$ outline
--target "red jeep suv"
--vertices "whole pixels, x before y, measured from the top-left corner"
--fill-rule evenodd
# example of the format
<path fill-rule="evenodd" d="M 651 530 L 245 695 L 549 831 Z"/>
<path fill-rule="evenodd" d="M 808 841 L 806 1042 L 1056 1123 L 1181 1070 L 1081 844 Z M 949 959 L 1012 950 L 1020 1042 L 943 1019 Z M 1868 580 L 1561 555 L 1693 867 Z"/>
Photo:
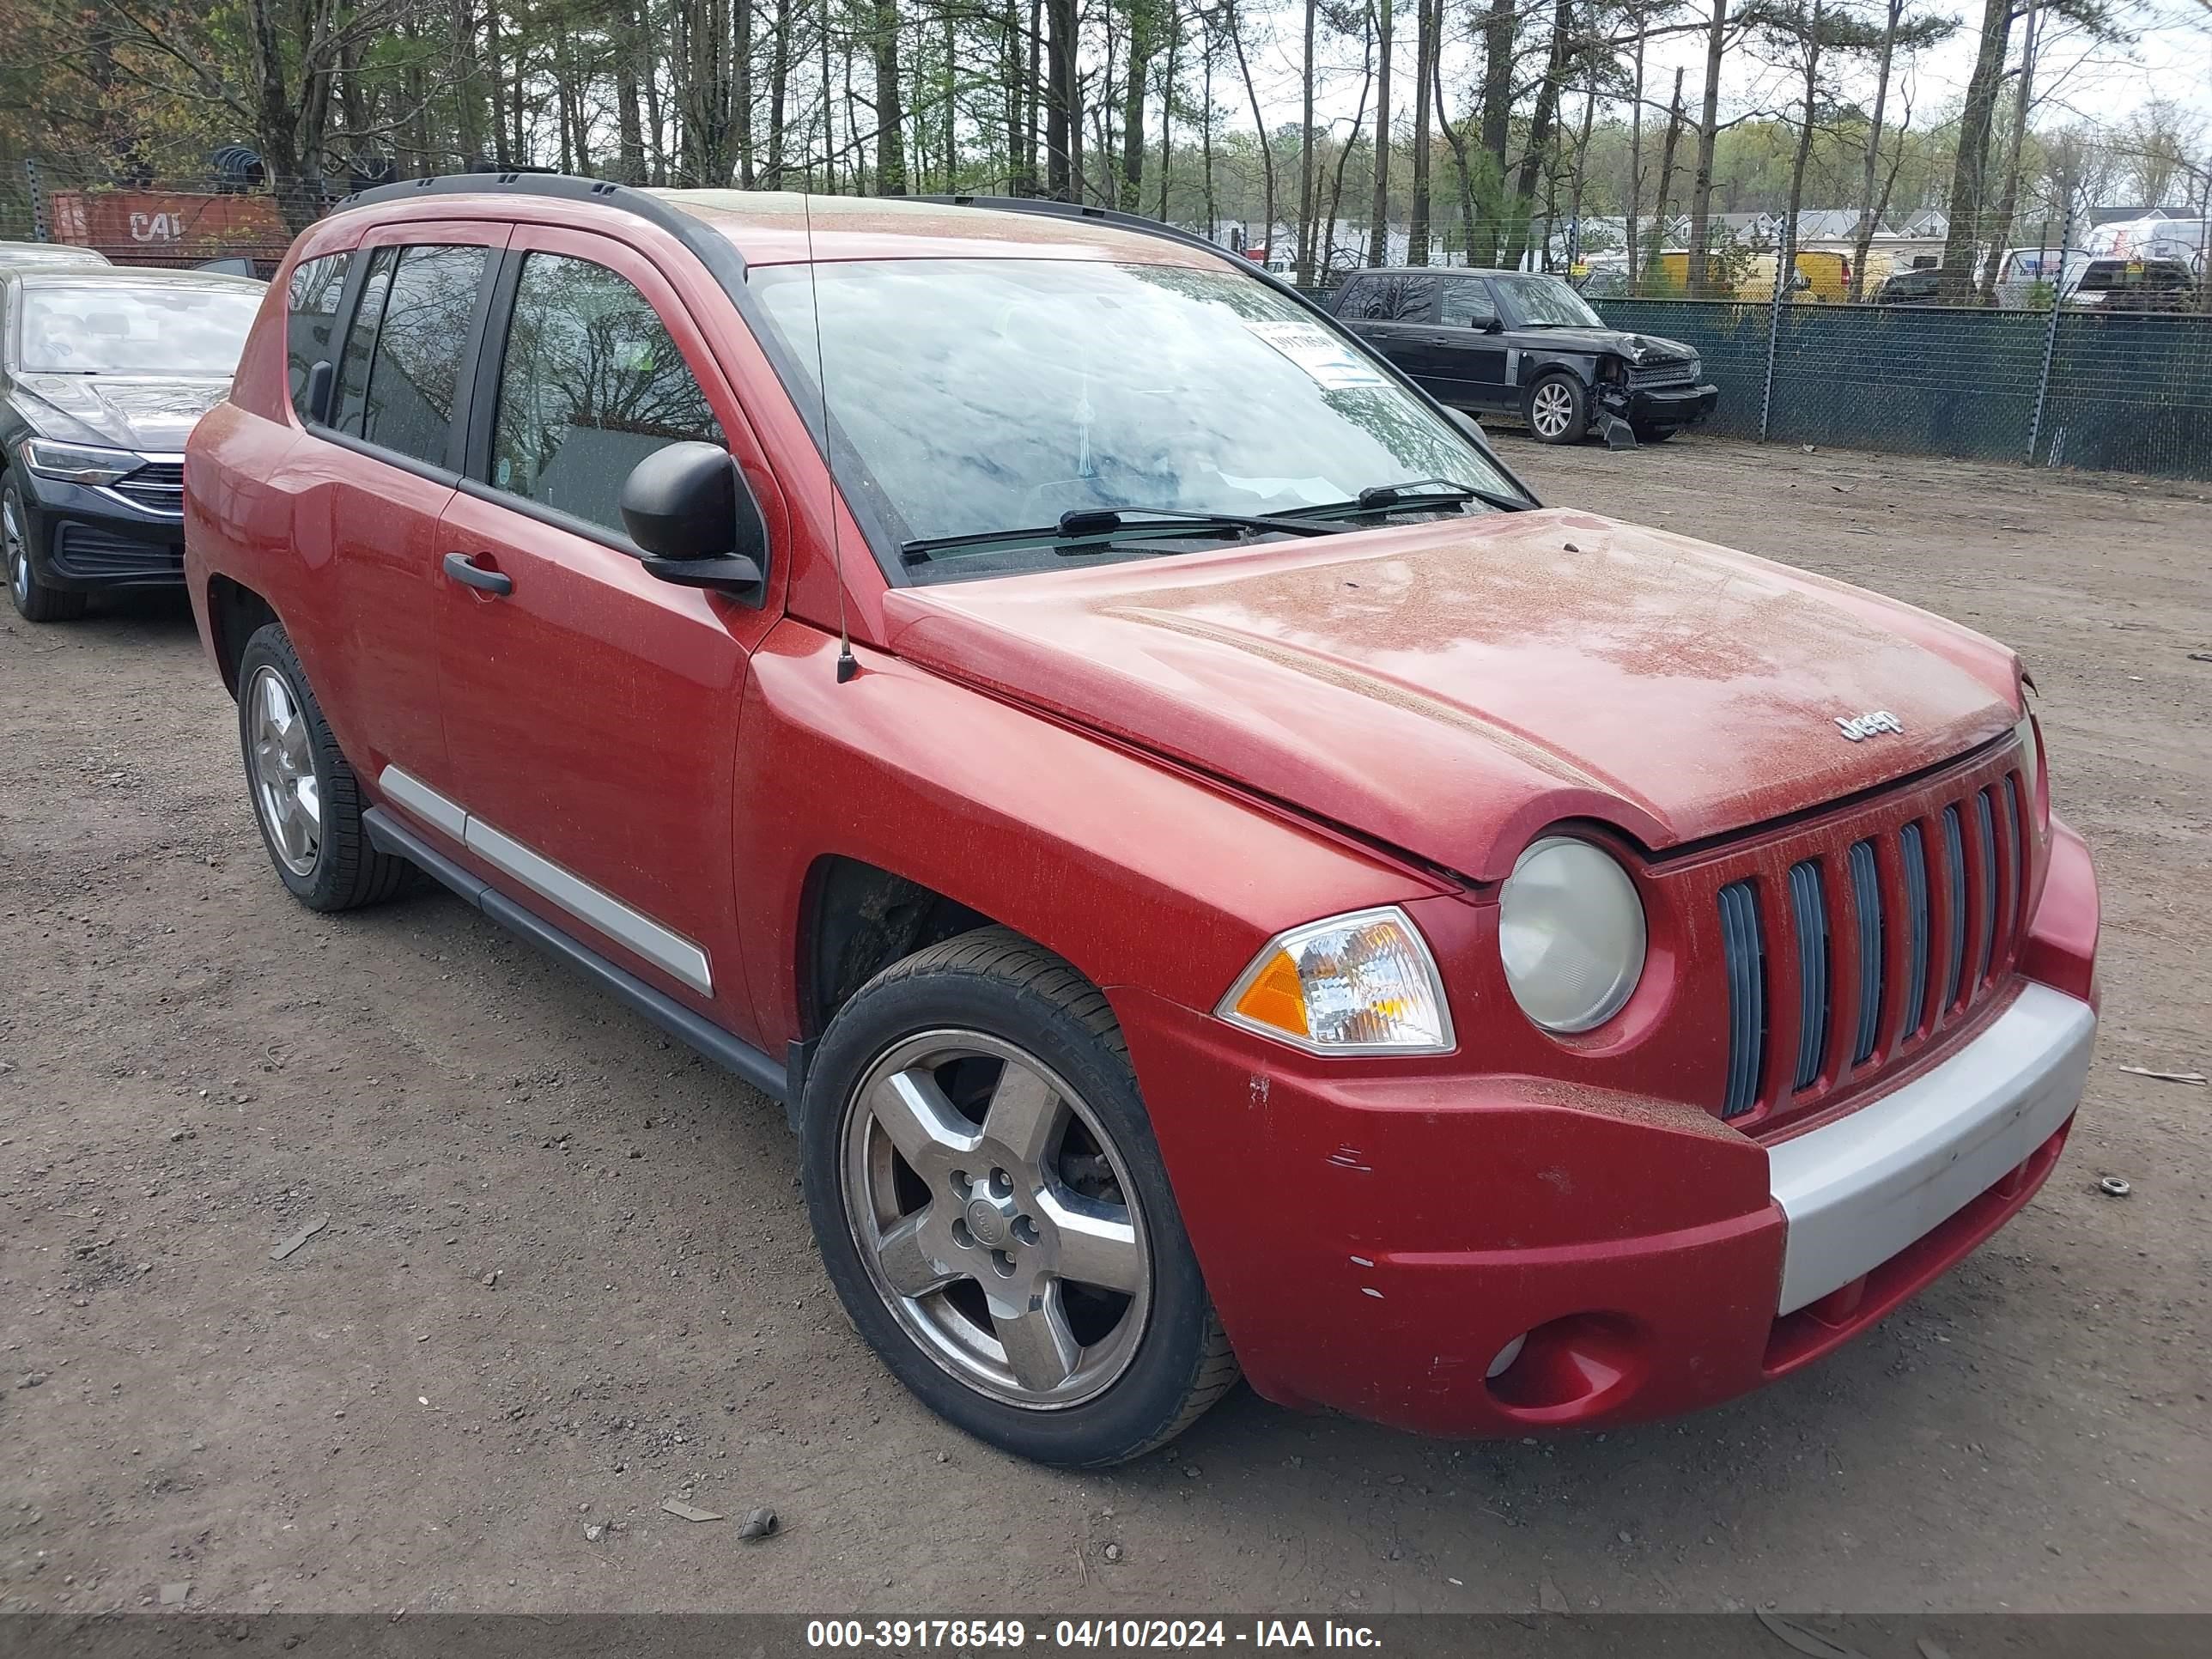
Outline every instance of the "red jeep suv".
<path fill-rule="evenodd" d="M 2014 653 L 1917 610 L 1750 556 L 1534 501 L 1480 436 L 1279 281 L 1193 237 L 1055 204 L 840 200 L 501 175 L 395 185 L 359 198 L 301 236 L 271 289 L 230 394 L 193 433 L 185 463 L 188 584 L 207 650 L 237 700 L 246 780 L 278 878 L 318 910 L 385 899 L 422 869 L 787 1107 L 824 1263 L 860 1334 L 931 1408 L 997 1446 L 1060 1464 L 1106 1464 L 1163 1443 L 1244 1376 L 1267 1398 L 1443 1434 L 1604 1425 L 1713 1403 L 1806 1364 L 1877 1320 L 2002 1225 L 2050 1174 L 2080 1097 L 2095 1029 L 2096 887 L 2083 842 L 2051 817 L 2039 738 Z"/>

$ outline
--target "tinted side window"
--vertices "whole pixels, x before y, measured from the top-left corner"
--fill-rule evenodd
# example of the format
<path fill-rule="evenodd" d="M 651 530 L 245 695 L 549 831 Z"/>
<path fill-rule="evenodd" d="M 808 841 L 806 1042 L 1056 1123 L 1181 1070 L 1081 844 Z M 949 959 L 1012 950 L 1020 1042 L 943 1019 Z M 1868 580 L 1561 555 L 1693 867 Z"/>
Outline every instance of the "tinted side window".
<path fill-rule="evenodd" d="M 308 418 L 303 398 L 309 374 L 315 362 L 337 360 L 337 343 L 333 337 L 339 306 L 353 258 L 349 252 L 308 260 L 295 269 L 288 289 L 288 384 L 294 410 L 303 421 Z"/>
<path fill-rule="evenodd" d="M 363 410 L 362 434 L 368 441 L 434 465 L 445 464 L 462 356 L 489 252 L 481 246 L 410 246 L 402 250 L 385 304 Z"/>
<path fill-rule="evenodd" d="M 369 375 L 369 368 L 398 257 L 398 249 L 385 247 L 374 252 L 340 366 L 336 428 L 357 436 L 361 434 Z"/>
<path fill-rule="evenodd" d="M 1484 325 L 1495 319 L 1498 314 L 1486 283 L 1478 279 L 1459 279 L 1444 282 L 1440 301 L 1439 321 L 1442 325 L 1458 327 Z"/>
<path fill-rule="evenodd" d="M 622 531 L 618 499 L 623 484 L 638 461 L 670 443 L 693 439 L 723 446 L 724 436 L 699 386 L 650 303 L 630 283 L 605 266 L 563 255 L 531 253 L 518 283 L 502 366 L 492 452 L 493 485 L 606 529 Z"/>
<path fill-rule="evenodd" d="M 1360 278 L 1344 310 L 1345 316 L 1371 321 L 1425 321 L 1437 283 L 1433 276 L 1395 274 Z"/>

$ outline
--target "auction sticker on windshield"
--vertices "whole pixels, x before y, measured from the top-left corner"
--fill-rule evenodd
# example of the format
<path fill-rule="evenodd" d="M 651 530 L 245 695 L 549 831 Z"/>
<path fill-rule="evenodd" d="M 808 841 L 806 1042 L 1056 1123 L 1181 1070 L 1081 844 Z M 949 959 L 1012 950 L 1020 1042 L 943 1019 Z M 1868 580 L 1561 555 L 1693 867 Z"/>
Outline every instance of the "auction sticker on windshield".
<path fill-rule="evenodd" d="M 1346 344 L 1315 323 L 1296 320 L 1263 321 L 1247 319 L 1243 326 L 1298 366 L 1326 390 L 1340 390 L 1385 386 L 1384 377 Z"/>

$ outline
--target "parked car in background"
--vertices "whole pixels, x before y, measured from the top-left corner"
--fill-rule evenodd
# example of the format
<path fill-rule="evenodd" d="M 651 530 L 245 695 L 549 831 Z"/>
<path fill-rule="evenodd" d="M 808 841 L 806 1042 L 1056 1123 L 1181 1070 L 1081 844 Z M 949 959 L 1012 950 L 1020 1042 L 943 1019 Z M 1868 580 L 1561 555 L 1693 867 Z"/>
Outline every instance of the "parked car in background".
<path fill-rule="evenodd" d="M 2048 306 L 2055 291 L 2068 306 L 2118 310 L 2157 311 L 2190 309 L 2197 300 L 2197 279 L 2188 262 L 2178 258 L 2069 251 L 2062 256 L 2057 249 L 2020 248 L 2007 252 L 1999 265 L 1994 289 L 1998 304 L 2014 308 Z"/>
<path fill-rule="evenodd" d="M 2200 301 L 2198 282 L 2187 263 L 2174 258 L 2117 257 L 2091 260 L 2069 298 L 2075 306 L 2095 306 L 2104 311 L 2174 312 L 2195 309 Z"/>
<path fill-rule="evenodd" d="M 1576 444 L 1609 416 L 1625 420 L 1640 441 L 1662 441 L 1711 415 L 1718 389 L 1702 381 L 1702 364 L 1694 350 L 1676 342 L 1613 329 L 1562 279 L 1545 275 L 1451 268 L 1400 267 L 1362 270 L 1349 276 L 1334 296 L 1331 307 L 1339 321 L 1443 402 L 1455 408 L 1517 413 L 1542 443 Z"/>
<path fill-rule="evenodd" d="M 1715 250 L 1709 269 L 1710 297 L 1764 302 L 1773 299 L 1778 255 L 1738 250 Z M 1787 298 L 1798 302 L 1839 302 L 1849 299 L 1850 257 L 1828 251 L 1801 250 L 1796 257 Z M 1653 296 L 1684 297 L 1689 294 L 1688 252 L 1674 249 L 1657 254 L 1645 292 Z"/>
<path fill-rule="evenodd" d="M 175 586 L 182 580 L 184 442 L 199 417 L 224 395 L 266 285 L 235 277 L 161 270 L 42 267 L 0 270 L 0 556 L 15 610 L 34 623 L 78 617 L 92 592 L 106 588 Z"/>
<path fill-rule="evenodd" d="M 790 1113 L 815 1243 L 853 1323 L 906 1387 L 963 1429 L 1020 1455 L 1098 1467 L 1161 1445 L 1246 1375 L 1267 1398 L 1433 1432 L 1516 1435 L 1703 1407 L 1800 1369 L 1869 1328 L 1994 1233 L 2049 1176 L 2072 1124 L 2095 1033 L 2096 887 L 2084 845 L 2051 815 L 2041 743 L 2015 654 L 1968 629 L 1838 582 L 1584 512 L 1540 509 L 1474 432 L 1283 284 L 1196 238 L 1097 209 L 668 191 L 513 174 L 380 190 L 302 232 L 222 402 L 188 443 L 187 585 L 210 662 L 235 697 L 244 779 L 277 880 L 322 912 L 386 898 L 416 865 L 770 1096 Z"/>
<path fill-rule="evenodd" d="M 0 270 L 106 267 L 111 264 L 106 255 L 94 249 L 52 242 L 0 241 Z"/>
<path fill-rule="evenodd" d="M 1942 273 L 1939 269 L 1926 268 L 1898 271 L 1887 277 L 1871 296 L 1872 303 L 1886 305 L 1929 304 L 1940 300 Z"/>

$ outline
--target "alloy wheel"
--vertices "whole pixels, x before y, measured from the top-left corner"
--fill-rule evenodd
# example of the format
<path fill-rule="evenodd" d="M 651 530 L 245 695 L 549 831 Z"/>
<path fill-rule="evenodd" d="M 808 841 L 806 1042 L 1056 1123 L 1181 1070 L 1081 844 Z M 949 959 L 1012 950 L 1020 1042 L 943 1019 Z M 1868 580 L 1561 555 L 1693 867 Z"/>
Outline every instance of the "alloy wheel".
<path fill-rule="evenodd" d="M 322 801 L 307 720 L 284 675 L 265 665 L 256 671 L 247 688 L 253 791 L 257 809 L 279 859 L 294 875 L 307 878 L 313 872 L 322 838 Z"/>
<path fill-rule="evenodd" d="M 1540 435 L 1548 440 L 1556 440 L 1565 433 L 1573 413 L 1573 398 L 1568 388 L 1558 380 L 1552 380 L 1538 387 L 1531 402 L 1530 422 Z"/>
<path fill-rule="evenodd" d="M 27 538 L 19 521 L 13 499 L 0 494 L 0 553 L 3 553 L 10 590 L 19 608 L 27 608 L 30 598 L 31 574 L 29 564 Z"/>
<path fill-rule="evenodd" d="M 1152 1250 L 1134 1182 L 1093 1109 L 1043 1062 L 1014 1045 L 978 1031 L 939 1030 L 903 1039 L 875 1060 L 848 1100 L 841 1135 L 841 1175 L 848 1224 L 877 1293 L 922 1351 L 958 1380 L 988 1395 L 1027 1410 L 1063 1409 L 1101 1395 L 1126 1371 L 1142 1341 L 1152 1293 Z"/>

